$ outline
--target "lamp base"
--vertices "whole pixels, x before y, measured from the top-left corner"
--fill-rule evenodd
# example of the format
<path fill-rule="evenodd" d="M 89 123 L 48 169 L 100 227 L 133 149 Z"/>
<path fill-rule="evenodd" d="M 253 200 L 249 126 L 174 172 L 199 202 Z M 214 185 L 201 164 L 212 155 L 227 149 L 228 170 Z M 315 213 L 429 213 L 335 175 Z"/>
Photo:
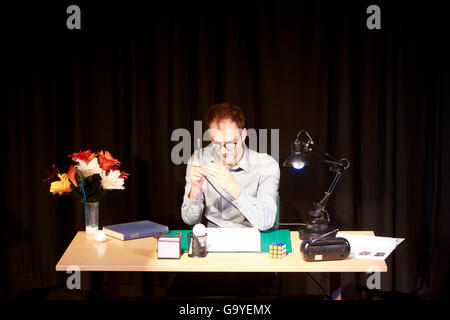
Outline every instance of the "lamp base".
<path fill-rule="evenodd" d="M 298 231 L 299 233 L 299 237 L 301 240 L 318 238 L 327 233 L 335 229 L 333 227 L 326 224 L 321 224 L 319 228 L 316 227 L 312 228 L 308 223 L 305 227 L 300 227 Z M 336 230 L 336 232 L 329 235 L 328 237 L 335 237 L 337 232 Z"/>

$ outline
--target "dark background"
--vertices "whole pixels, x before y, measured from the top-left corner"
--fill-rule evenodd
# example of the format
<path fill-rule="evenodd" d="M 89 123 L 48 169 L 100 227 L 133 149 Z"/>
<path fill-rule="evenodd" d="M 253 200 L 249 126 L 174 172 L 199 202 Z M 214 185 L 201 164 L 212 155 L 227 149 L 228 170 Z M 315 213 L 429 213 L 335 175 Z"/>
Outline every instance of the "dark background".
<path fill-rule="evenodd" d="M 291 142 L 300 129 L 307 129 L 317 146 L 338 158 L 346 157 L 351 162 L 329 203 L 333 221 L 343 230 L 373 230 L 376 235 L 407 238 L 387 260 L 389 272 L 382 275 L 382 293 L 427 298 L 448 298 L 449 282 L 449 147 L 449 51 L 446 47 L 450 39 L 446 12 L 439 2 L 378 1 L 78 1 L 44 1 L 3 5 L 1 23 L 3 93 L 2 97 L 2 135 L 5 139 L 2 158 L 4 215 L 2 233 L 1 298 L 21 297 L 28 292 L 46 292 L 53 288 L 64 288 L 67 274 L 54 271 L 55 265 L 78 230 L 84 230 L 82 205 L 73 197 L 53 197 L 40 183 L 54 162 L 64 173 L 72 162 L 66 155 L 81 150 L 108 150 L 123 163 L 121 168 L 131 173 L 124 191 L 109 192 L 100 203 L 100 225 L 147 219 L 168 225 L 171 229 L 184 228 L 180 213 L 185 180 L 185 165 L 174 165 L 170 159 L 171 150 L 178 142 L 171 141 L 171 133 L 178 128 L 185 128 L 193 134 L 194 120 L 203 120 L 208 105 L 228 101 L 238 105 L 245 111 L 248 128 L 280 130 L 280 162 L 289 154 Z M 299 175 L 281 167 L 280 193 L 282 201 L 282 222 L 305 222 L 308 218 L 307 211 L 322 195 L 332 178 L 324 165 L 317 163 Z M 344 297 L 360 298 L 368 274 L 343 274 Z M 287 274 L 283 295 L 308 291 L 309 285 L 302 279 Z M 75 3 L 81 7 L 81 30 L 68 30 L 66 7 Z M 366 7 L 376 3 L 381 9 L 381 30 L 368 30 Z M 158 275 L 125 275 L 132 287 L 151 288 Z M 232 274 L 227 276 L 242 280 L 249 275 Z M 209 286 L 214 286 L 215 276 L 208 275 Z M 205 282 L 199 294 L 209 292 Z"/>

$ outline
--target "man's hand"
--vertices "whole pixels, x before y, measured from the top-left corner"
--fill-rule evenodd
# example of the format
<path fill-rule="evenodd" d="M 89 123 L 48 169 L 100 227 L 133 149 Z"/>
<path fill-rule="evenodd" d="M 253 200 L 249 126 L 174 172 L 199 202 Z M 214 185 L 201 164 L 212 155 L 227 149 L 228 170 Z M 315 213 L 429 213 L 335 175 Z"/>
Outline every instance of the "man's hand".
<path fill-rule="evenodd" d="M 218 184 L 222 188 L 226 190 L 234 198 L 232 199 L 237 199 L 241 195 L 242 189 L 240 185 L 233 177 L 227 167 L 217 164 L 213 163 L 209 163 L 205 166 L 202 166 L 204 174 L 208 177 L 212 178 L 214 182 Z"/>
<path fill-rule="evenodd" d="M 201 191 L 202 185 L 205 178 L 205 173 L 200 164 L 200 162 L 194 161 L 192 163 L 191 171 L 190 169 L 191 188 L 190 192 L 188 196 L 190 199 L 195 200 L 197 199 Z"/>

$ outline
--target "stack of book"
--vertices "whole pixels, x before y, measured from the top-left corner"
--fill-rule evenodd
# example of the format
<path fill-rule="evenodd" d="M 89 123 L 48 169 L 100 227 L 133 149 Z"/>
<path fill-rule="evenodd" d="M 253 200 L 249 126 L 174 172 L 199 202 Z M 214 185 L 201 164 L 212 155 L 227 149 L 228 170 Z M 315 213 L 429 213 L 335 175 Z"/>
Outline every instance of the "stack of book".
<path fill-rule="evenodd" d="M 169 228 L 167 226 L 163 225 L 147 220 L 143 220 L 141 221 L 131 222 L 127 223 L 105 226 L 103 228 L 104 233 L 108 236 L 116 238 L 122 240 L 128 240 L 141 238 L 153 236 L 160 234 L 165 234 L 169 232 Z"/>

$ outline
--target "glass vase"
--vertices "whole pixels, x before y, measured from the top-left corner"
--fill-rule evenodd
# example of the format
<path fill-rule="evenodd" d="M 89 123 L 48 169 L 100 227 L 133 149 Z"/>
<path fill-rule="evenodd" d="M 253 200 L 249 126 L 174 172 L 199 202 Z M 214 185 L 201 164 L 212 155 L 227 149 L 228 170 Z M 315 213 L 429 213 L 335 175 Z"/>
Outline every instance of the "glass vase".
<path fill-rule="evenodd" d="M 88 202 L 84 203 L 85 219 L 85 229 L 87 234 L 93 234 L 95 235 L 98 229 L 99 211 L 99 202 L 95 202 L 91 203 Z"/>

